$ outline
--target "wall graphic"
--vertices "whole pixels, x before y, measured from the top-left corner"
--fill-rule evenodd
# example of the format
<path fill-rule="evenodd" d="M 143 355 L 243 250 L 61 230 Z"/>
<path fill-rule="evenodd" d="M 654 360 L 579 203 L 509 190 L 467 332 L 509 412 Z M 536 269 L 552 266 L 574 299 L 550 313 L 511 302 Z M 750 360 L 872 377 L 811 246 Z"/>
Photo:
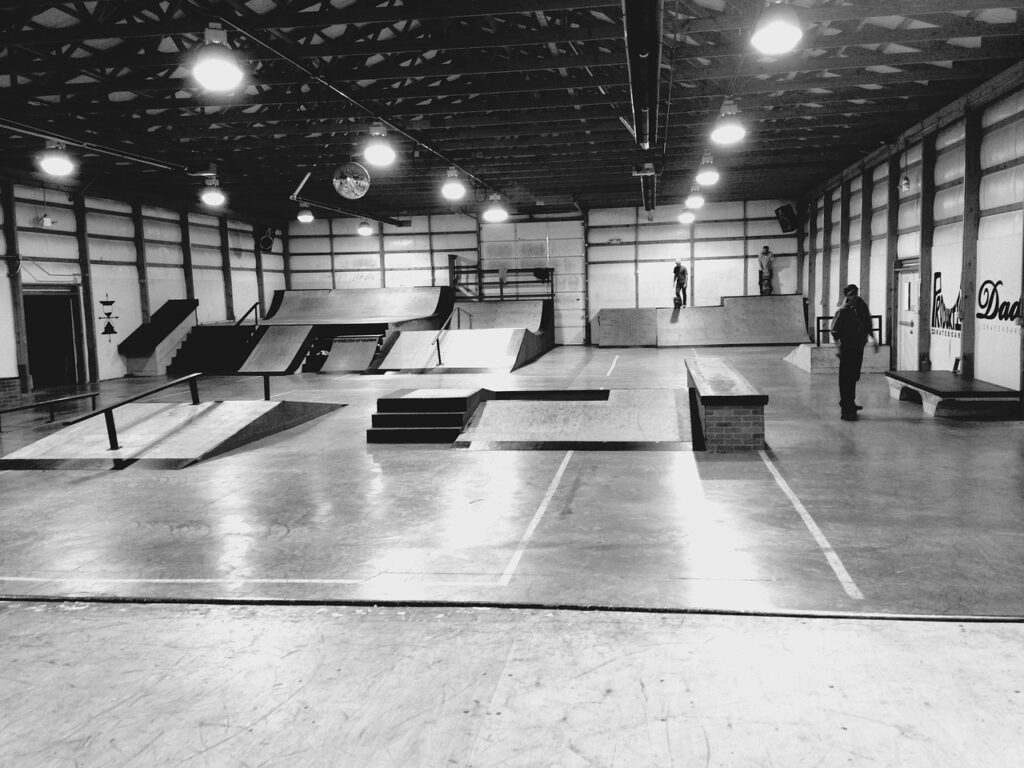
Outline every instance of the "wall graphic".
<path fill-rule="evenodd" d="M 933 370 L 952 370 L 957 359 L 961 357 L 962 317 L 961 277 L 962 273 L 962 245 L 955 242 L 937 243 L 933 248 L 932 256 L 930 334 L 929 355 Z"/>
<path fill-rule="evenodd" d="M 1021 270 L 1021 242 L 1018 236 L 978 240 L 978 288 L 975 318 L 976 340 L 975 375 L 977 379 L 1018 390 L 1021 383 L 1021 303 L 1022 299 Z"/>

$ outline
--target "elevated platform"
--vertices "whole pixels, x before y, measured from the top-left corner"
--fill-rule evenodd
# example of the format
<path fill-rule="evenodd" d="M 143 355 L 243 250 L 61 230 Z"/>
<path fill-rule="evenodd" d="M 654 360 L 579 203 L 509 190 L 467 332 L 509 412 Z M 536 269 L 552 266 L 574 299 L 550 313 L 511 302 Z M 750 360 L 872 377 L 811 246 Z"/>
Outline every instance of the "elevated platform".
<path fill-rule="evenodd" d="M 0 459 L 0 469 L 121 469 L 134 465 L 160 469 L 180 469 L 306 422 L 340 408 L 340 404 L 282 401 L 215 401 L 198 404 L 149 402 L 124 404 L 116 413 L 120 449 L 110 451 L 104 418 L 97 417 L 66 427 Z"/>
<path fill-rule="evenodd" d="M 885 374 L 887 378 L 891 397 L 903 401 L 920 402 L 926 414 L 932 416 L 971 418 L 1012 419 L 1020 417 L 1020 392 L 978 379 L 964 379 L 961 375 L 948 371 L 890 371 Z"/>
<path fill-rule="evenodd" d="M 145 376 L 164 375 L 177 349 L 196 325 L 195 312 L 199 303 L 196 299 L 167 300 L 152 316 L 149 322 L 141 325 L 118 345 L 118 352 L 125 357 L 127 374 Z"/>
<path fill-rule="evenodd" d="M 811 374 L 833 374 L 838 375 L 838 346 L 833 344 L 826 344 L 819 346 L 807 343 L 798 346 L 784 357 L 785 361 Z M 890 349 L 889 345 L 879 345 L 877 354 L 870 343 L 865 350 L 862 368 L 862 373 L 885 373 L 889 369 Z"/>
<path fill-rule="evenodd" d="M 262 323 L 266 325 L 324 325 L 347 326 L 386 325 L 437 317 L 442 323 L 453 306 L 453 291 L 447 287 L 413 287 L 401 288 L 279 290 L 275 293 L 267 316 Z"/>
<path fill-rule="evenodd" d="M 702 307 L 631 309 L 601 309 L 594 321 L 591 335 L 597 346 L 654 346 L 661 347 L 694 346 L 791 345 L 808 342 L 803 296 L 798 295 L 725 297 L 720 306 Z"/>

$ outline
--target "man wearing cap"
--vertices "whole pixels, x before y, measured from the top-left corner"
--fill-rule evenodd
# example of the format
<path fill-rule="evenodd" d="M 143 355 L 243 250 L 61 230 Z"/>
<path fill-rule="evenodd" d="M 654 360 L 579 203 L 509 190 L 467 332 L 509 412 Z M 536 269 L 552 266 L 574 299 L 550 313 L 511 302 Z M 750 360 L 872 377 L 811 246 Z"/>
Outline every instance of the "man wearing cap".
<path fill-rule="evenodd" d="M 682 263 L 680 259 L 676 259 L 673 271 L 673 281 L 675 294 L 674 299 L 675 307 L 686 307 L 686 298 L 688 283 L 688 273 L 687 269 Z"/>
<path fill-rule="evenodd" d="M 759 272 L 759 287 L 760 295 L 764 296 L 773 294 L 772 280 L 773 272 L 773 254 L 769 246 L 764 245 L 758 260 Z"/>
<path fill-rule="evenodd" d="M 855 403 L 856 383 L 859 380 L 865 345 L 869 336 L 873 339 L 875 352 L 879 347 L 871 329 L 870 311 L 865 301 L 859 297 L 858 286 L 851 284 L 844 289 L 844 301 L 832 321 L 831 332 L 839 346 L 839 380 L 841 419 L 851 421 L 857 419 L 857 412 L 863 408 Z"/>

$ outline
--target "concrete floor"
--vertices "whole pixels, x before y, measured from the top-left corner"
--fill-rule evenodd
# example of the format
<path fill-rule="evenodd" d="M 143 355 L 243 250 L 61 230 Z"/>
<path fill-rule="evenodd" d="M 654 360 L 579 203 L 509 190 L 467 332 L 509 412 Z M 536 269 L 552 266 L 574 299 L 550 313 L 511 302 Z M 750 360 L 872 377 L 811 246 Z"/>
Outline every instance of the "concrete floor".
<path fill-rule="evenodd" d="M 860 385 L 861 421 L 840 422 L 834 377 L 812 376 L 781 360 L 790 348 L 608 349 L 561 347 L 512 375 L 300 375 L 273 380 L 274 398 L 347 404 L 325 417 L 184 470 L 0 472 L 0 654 L 0 765 L 237 765 L 480 766 L 797 765 L 1004 766 L 1024 758 L 1022 685 L 1024 677 L 1024 423 L 933 420 L 918 405 L 890 400 L 883 376 L 866 374 Z M 686 355 L 724 356 L 771 398 L 766 409 L 767 450 L 734 456 L 675 451 L 474 451 L 435 446 L 366 445 L 365 435 L 378 395 L 409 388 L 683 388 Z M 5 416 L 0 455 L 53 431 L 43 412 Z M 203 399 L 260 399 L 261 380 L 217 378 L 201 383 Z M 154 384 L 141 379 L 103 382 L 101 405 Z"/>

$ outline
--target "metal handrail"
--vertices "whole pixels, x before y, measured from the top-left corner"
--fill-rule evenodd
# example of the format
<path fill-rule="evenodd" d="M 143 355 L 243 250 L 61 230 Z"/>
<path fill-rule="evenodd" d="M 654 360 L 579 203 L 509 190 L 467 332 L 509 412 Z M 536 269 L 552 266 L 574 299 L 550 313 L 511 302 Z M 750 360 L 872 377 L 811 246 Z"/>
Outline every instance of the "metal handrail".
<path fill-rule="evenodd" d="M 77 418 L 64 422 L 65 426 L 73 425 L 103 413 L 106 423 L 110 450 L 116 450 L 120 447 L 117 441 L 117 435 L 113 415 L 114 410 L 122 406 L 142 399 L 161 391 L 178 385 L 187 382 L 189 386 L 193 405 L 200 405 L 197 380 L 203 373 L 193 373 L 164 384 L 101 409 L 96 410 Z"/>
<path fill-rule="evenodd" d="M 242 324 L 247 317 L 255 310 L 259 309 L 259 301 L 257 301 L 246 311 L 240 319 L 235 322 L 236 327 Z M 259 326 L 260 316 L 258 310 L 256 314 L 255 326 Z"/>
<path fill-rule="evenodd" d="M 473 314 L 461 307 L 456 306 L 442 325 L 432 341 L 432 344 L 436 345 L 437 357 L 437 365 L 442 365 L 440 346 L 440 340 L 443 334 L 449 327 L 453 319 L 458 313 L 459 321 L 459 329 L 461 329 L 461 314 L 466 314 L 469 318 L 469 328 L 472 329 L 472 320 Z"/>
<path fill-rule="evenodd" d="M 39 401 L 12 407 L 0 409 L 0 414 L 9 413 L 24 410 L 29 410 L 48 405 L 50 414 L 50 422 L 55 421 L 55 404 L 87 398 L 92 398 L 92 407 L 95 408 L 96 402 L 99 392 L 89 392 Z M 0 422 L 0 431 L 2 431 L 2 422 Z"/>

